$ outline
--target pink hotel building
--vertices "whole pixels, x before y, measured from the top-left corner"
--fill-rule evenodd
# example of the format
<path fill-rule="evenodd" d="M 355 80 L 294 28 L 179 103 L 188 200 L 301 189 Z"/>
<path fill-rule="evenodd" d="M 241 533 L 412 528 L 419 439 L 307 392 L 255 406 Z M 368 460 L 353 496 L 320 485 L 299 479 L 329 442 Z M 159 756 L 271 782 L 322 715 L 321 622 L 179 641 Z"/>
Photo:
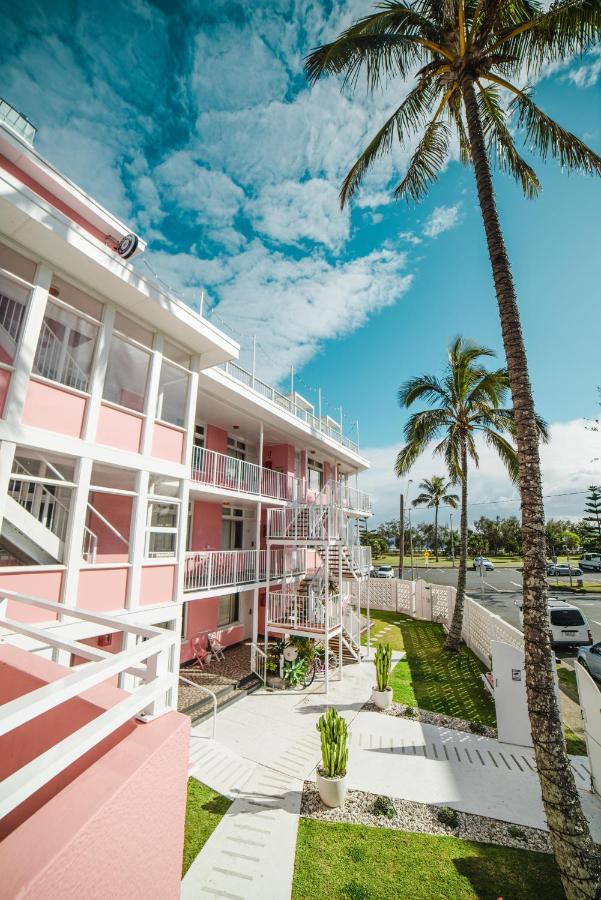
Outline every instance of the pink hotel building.
<path fill-rule="evenodd" d="M 175 706 L 178 670 L 214 634 L 225 646 L 252 640 L 251 668 L 264 678 L 266 633 L 322 635 L 338 653 L 359 657 L 359 607 L 369 569 L 369 552 L 358 544 L 360 526 L 371 513 L 369 498 L 357 489 L 357 474 L 368 466 L 355 443 L 343 434 L 343 423 L 321 415 L 297 392 L 280 393 L 237 365 L 238 344 L 143 274 L 129 259 L 145 251 L 144 242 L 40 156 L 32 145 L 36 130 L 3 101 L 0 105 L 0 630 L 1 702 L 8 703 L 12 728 L 34 741 L 35 749 L 12 751 L 0 764 L 0 778 L 13 774 L 7 805 L 0 807 L 0 838 L 12 839 L 50 784 L 58 785 L 104 740 L 112 740 L 127 716 L 149 721 Z M 14 707 L 20 693 L 57 679 L 67 693 L 40 707 L 45 716 L 56 716 L 92 690 L 97 707 L 114 712 L 118 693 L 124 714 L 78 749 L 66 746 L 64 764 L 44 773 L 40 754 L 53 746 L 39 743 L 34 712 Z M 168 712 L 146 727 L 164 727 L 182 717 Z M 34 786 L 24 789 L 16 771 L 24 763 Z M 136 708 L 130 707 L 138 685 L 144 686 Z M 69 734 L 58 729 L 53 743 Z M 108 701 L 102 691 L 118 692 Z"/>

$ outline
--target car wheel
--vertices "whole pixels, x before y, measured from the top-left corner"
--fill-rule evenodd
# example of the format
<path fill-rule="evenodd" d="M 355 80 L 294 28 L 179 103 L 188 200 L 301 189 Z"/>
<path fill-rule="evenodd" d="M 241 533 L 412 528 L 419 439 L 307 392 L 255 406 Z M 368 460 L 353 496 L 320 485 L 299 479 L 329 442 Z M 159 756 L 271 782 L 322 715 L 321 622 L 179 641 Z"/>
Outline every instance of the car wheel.
<path fill-rule="evenodd" d="M 586 660 L 580 657 L 576 657 L 578 662 L 585 670 L 589 671 L 589 668 L 587 663 Z"/>

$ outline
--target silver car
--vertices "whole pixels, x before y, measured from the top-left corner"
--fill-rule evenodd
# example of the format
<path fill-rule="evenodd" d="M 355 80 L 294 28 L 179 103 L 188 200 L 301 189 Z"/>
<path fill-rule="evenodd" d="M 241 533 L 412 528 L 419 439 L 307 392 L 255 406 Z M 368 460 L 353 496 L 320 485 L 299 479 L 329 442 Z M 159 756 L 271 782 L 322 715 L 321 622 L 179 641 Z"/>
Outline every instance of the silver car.
<path fill-rule="evenodd" d="M 577 655 L 577 660 L 591 675 L 596 681 L 601 681 L 601 643 L 597 643 L 587 647 L 579 647 Z"/>
<path fill-rule="evenodd" d="M 550 576 L 556 575 L 557 576 L 563 575 L 582 576 L 582 569 L 566 564 L 560 564 L 552 563 L 547 566 L 547 575 Z"/>
<path fill-rule="evenodd" d="M 376 571 L 375 577 L 382 578 L 386 578 L 390 579 L 394 578 L 394 568 L 390 565 L 380 565 Z"/>

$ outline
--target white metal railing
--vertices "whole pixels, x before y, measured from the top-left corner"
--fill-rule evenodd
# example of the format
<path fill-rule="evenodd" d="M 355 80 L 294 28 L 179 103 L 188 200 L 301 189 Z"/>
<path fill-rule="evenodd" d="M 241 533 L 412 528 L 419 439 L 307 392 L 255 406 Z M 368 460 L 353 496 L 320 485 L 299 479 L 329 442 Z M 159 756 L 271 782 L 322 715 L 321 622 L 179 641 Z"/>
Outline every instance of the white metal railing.
<path fill-rule="evenodd" d="M 18 340 L 25 310 L 25 306 L 18 301 L 4 294 L 0 294 L 0 329 L 4 331 L 15 344 Z"/>
<path fill-rule="evenodd" d="M 171 696 L 177 684 L 177 675 L 170 672 L 170 659 L 179 642 L 179 636 L 176 632 L 153 626 L 136 626 L 124 620 L 77 608 L 66 609 L 64 605 L 3 588 L 0 594 L 0 627 L 15 635 L 21 635 L 45 647 L 63 650 L 89 660 L 68 674 L 6 703 L 0 709 L 0 737 L 36 719 L 43 730 L 43 714 L 59 706 L 122 673 L 136 675 L 135 686 L 115 705 L 52 746 L 3 780 L 0 786 L 0 818 L 6 815 L 133 717 L 145 722 L 169 710 Z M 22 604 L 47 611 L 50 616 L 102 626 L 108 632 L 121 632 L 133 635 L 138 643 L 129 648 L 113 653 L 62 636 L 55 630 L 11 620 L 6 613 L 7 598 Z"/>
<path fill-rule="evenodd" d="M 212 700 L 212 739 L 216 739 L 216 726 L 217 704 L 217 698 L 214 692 L 204 685 L 199 684 L 184 677 L 179 675 L 179 681 L 189 686 L 191 686 L 209 695 Z"/>
<path fill-rule="evenodd" d="M 336 594 L 330 594 L 328 598 L 310 593 L 306 594 L 297 594 L 284 591 L 269 592 L 267 620 L 269 626 L 278 626 L 297 630 L 308 629 L 318 631 L 325 631 L 326 623 L 326 606 L 328 611 L 328 628 L 331 630 L 341 625 L 341 596 Z"/>
<path fill-rule="evenodd" d="M 366 546 L 356 545 L 347 546 L 345 552 L 348 554 L 353 570 L 359 574 L 365 575 L 369 574 L 371 566 L 371 548 Z"/>
<path fill-rule="evenodd" d="M 45 320 L 42 326 L 34 360 L 34 372 L 41 376 L 81 391 L 86 391 L 88 387 L 88 375 L 68 350 L 64 343 L 56 336 Z"/>
<path fill-rule="evenodd" d="M 327 503 L 351 511 L 371 515 L 372 509 L 370 496 L 364 492 L 352 487 L 347 482 L 339 482 L 333 479 L 328 481 L 324 492 Z"/>
<path fill-rule="evenodd" d="M 327 506 L 299 506 L 280 509 L 268 509 L 267 514 L 267 534 L 270 539 L 292 540 L 297 541 L 326 540 L 339 538 L 343 532 L 341 513 L 338 508 Z"/>
<path fill-rule="evenodd" d="M 295 476 L 279 472 L 211 450 L 194 446 L 191 479 L 210 486 L 227 489 L 239 493 L 246 493 L 293 502 L 300 500 L 301 480 Z"/>
<path fill-rule="evenodd" d="M 266 580 L 268 555 L 268 550 L 249 549 L 251 550 L 225 550 L 191 551 L 186 554 L 184 577 L 184 591 L 203 590 L 222 587 L 244 585 Z M 270 580 L 303 574 L 306 570 L 306 551 L 302 549 L 279 548 L 270 550 L 269 562 Z"/>
<path fill-rule="evenodd" d="M 261 679 L 264 683 L 266 682 L 267 666 L 267 656 L 263 650 L 254 643 L 250 643 L 251 657 L 251 672 Z"/>
<path fill-rule="evenodd" d="M 306 423 L 314 430 L 324 434 L 331 439 L 356 452 L 359 448 L 358 442 L 343 434 L 340 425 L 336 427 L 324 421 L 324 417 L 320 418 L 304 406 L 297 403 L 294 395 L 287 395 L 261 380 L 237 364 L 238 363 L 226 362 L 218 366 L 234 379 L 246 385 L 276 405 L 287 410 Z"/>

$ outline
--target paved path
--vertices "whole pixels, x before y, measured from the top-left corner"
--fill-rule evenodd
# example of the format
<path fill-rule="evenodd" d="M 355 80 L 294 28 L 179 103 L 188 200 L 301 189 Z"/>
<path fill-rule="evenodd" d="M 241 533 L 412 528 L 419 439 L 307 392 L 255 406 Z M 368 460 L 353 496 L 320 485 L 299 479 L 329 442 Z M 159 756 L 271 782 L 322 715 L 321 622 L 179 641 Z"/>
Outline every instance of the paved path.
<path fill-rule="evenodd" d="M 436 803 L 521 824 L 544 828 L 544 818 L 532 751 L 474 735 L 360 710 L 369 697 L 375 674 L 371 662 L 345 667 L 343 682 L 331 682 L 327 698 L 316 685 L 310 694 L 256 692 L 218 714 L 216 743 L 209 740 L 211 728 L 207 722 L 193 728 L 191 742 L 191 773 L 234 801 L 182 881 L 182 899 L 228 898 L 234 900 L 287 900 L 291 892 L 296 839 L 303 780 L 314 779 L 320 752 L 316 721 L 328 705 L 334 705 L 348 721 L 350 729 L 349 781 L 352 788 L 423 802 Z M 572 758 L 585 810 L 597 839 L 601 841 L 601 799 L 586 790 L 590 783 L 586 757 Z"/>

